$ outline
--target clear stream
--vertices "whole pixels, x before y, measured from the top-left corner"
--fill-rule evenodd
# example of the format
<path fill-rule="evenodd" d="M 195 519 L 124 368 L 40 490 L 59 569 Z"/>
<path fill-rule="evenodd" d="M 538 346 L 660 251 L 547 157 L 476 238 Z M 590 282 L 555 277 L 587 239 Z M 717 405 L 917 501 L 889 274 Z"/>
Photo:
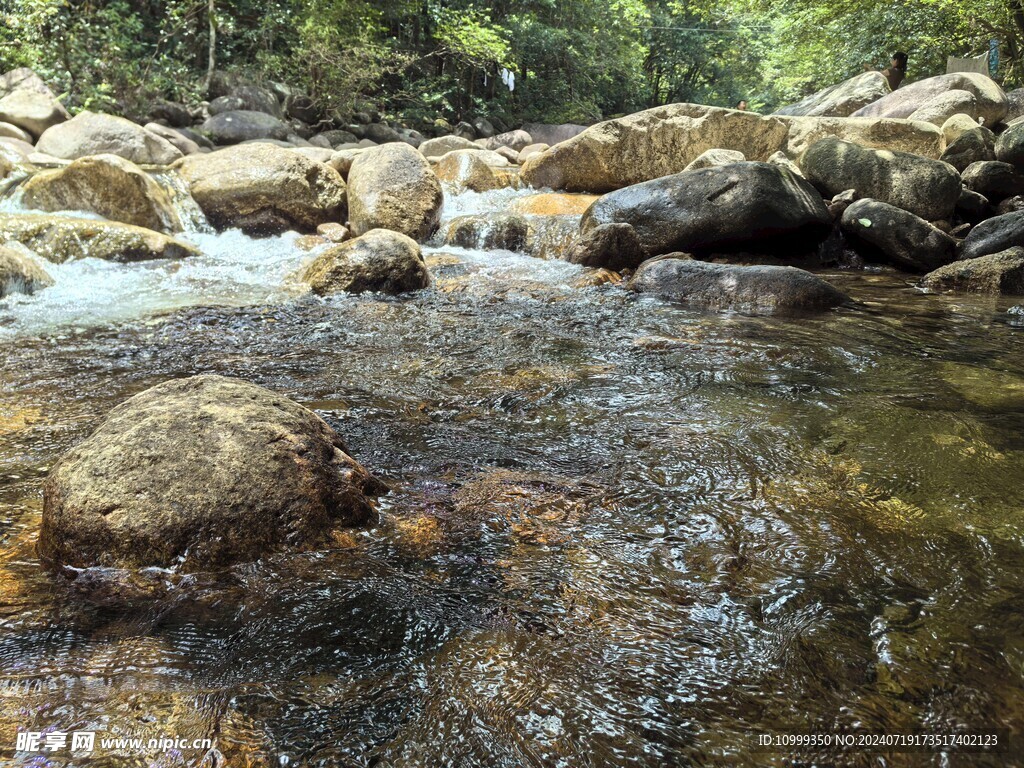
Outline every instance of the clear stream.
<path fill-rule="evenodd" d="M 198 766 L 204 751 L 137 752 L 128 756 L 13 753 L 15 730 L 94 730 L 103 735 L 210 739 L 230 766 L 548 766 L 783 765 L 784 756 L 756 752 L 757 734 L 858 728 L 888 732 L 1007 728 L 1020 739 L 1024 715 L 1024 310 L 1003 299 L 922 295 L 905 275 L 849 271 L 828 274 L 860 304 L 821 315 L 778 317 L 702 312 L 630 295 L 619 286 L 577 287 L 581 267 L 504 251 L 427 248 L 435 286 L 408 298 L 312 297 L 291 277 L 313 255 L 297 248 L 295 235 L 255 241 L 237 233 L 209 234 L 199 226 L 187 234 L 206 254 L 189 262 L 118 265 L 87 260 L 54 267 L 55 288 L 0 303 L 0 764 L 44 766 Z M 52 580 L 33 553 L 46 469 L 116 403 L 158 381 L 210 371 L 258 382 L 317 410 L 345 436 L 357 458 L 392 484 L 379 527 L 342 534 L 331 551 L 277 557 L 218 576 L 175 582 L 167 599 L 122 608 Z M 824 751 L 818 765 L 1021 765 L 1022 756 L 845 754 Z M 505 191 L 449 199 L 446 216 L 508 209 L 530 193 Z"/>

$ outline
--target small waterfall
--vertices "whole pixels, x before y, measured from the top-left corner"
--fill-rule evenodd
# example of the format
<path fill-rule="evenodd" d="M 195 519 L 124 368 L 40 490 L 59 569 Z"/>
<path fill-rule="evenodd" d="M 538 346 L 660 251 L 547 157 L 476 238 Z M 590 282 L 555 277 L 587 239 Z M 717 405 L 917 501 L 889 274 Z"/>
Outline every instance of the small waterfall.
<path fill-rule="evenodd" d="M 192 197 L 187 185 L 177 172 L 170 170 L 155 171 L 151 176 L 168 195 L 186 233 L 210 233 L 214 231 L 202 210 Z"/>

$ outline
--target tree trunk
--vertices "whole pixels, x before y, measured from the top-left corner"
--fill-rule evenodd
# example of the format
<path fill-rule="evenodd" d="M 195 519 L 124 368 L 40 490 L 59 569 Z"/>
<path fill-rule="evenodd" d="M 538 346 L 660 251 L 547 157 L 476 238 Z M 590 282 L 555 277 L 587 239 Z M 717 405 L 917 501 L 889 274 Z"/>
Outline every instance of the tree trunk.
<path fill-rule="evenodd" d="M 208 15 L 209 35 L 208 46 L 207 69 L 203 84 L 203 91 L 204 95 L 208 96 L 216 66 L 216 40 L 217 32 L 215 0 L 208 0 Z"/>

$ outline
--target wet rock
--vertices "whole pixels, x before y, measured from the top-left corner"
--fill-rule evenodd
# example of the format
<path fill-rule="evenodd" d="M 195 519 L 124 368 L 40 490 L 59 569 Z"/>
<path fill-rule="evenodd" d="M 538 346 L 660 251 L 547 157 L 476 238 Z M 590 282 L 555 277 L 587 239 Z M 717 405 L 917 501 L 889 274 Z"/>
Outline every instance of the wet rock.
<path fill-rule="evenodd" d="M 859 197 L 871 198 L 901 208 L 927 220 L 947 218 L 952 213 L 960 194 L 960 178 L 956 171 L 946 163 L 903 152 L 869 149 L 853 143 L 833 138 L 826 138 L 815 143 L 805 154 L 800 164 L 807 179 L 826 194 L 830 196 L 847 189 L 854 189 Z"/>
<path fill-rule="evenodd" d="M 990 295 L 1024 295 L 1024 248 L 1015 247 L 1000 252 L 980 257 L 955 262 L 942 267 L 926 275 L 921 282 L 922 287 L 935 291 L 949 291 L 979 293 Z"/>
<path fill-rule="evenodd" d="M 349 220 L 352 231 L 357 236 L 378 228 L 388 229 L 405 234 L 418 241 L 426 240 L 437 228 L 443 199 L 441 185 L 427 160 L 418 151 L 402 142 L 374 148 L 363 153 L 354 159 L 349 172 Z"/>
<path fill-rule="evenodd" d="M 147 123 L 144 128 L 167 141 L 184 155 L 195 154 L 201 151 L 201 146 L 180 130 L 164 126 L 158 123 Z"/>
<path fill-rule="evenodd" d="M 926 272 L 953 261 L 956 256 L 956 240 L 919 217 L 900 208 L 871 199 L 860 199 L 848 206 L 842 215 L 841 224 L 843 231 L 852 241 L 866 249 L 858 248 L 858 252 L 868 260 L 887 262 L 901 269 L 917 272 Z"/>
<path fill-rule="evenodd" d="M 223 145 L 238 144 L 246 141 L 267 139 L 284 141 L 291 132 L 289 125 L 273 116 L 259 111 L 232 110 L 213 115 L 205 121 L 200 128 L 215 144 Z"/>
<path fill-rule="evenodd" d="M 182 157 L 182 153 L 163 138 L 126 119 L 110 115 L 84 111 L 71 119 L 49 128 L 42 135 L 36 145 L 38 151 L 60 158 L 72 160 L 91 155 L 106 154 L 116 155 L 137 164 L 167 165 Z"/>
<path fill-rule="evenodd" d="M 244 381 L 210 375 L 167 381 L 132 397 L 109 412 L 92 435 L 64 455 L 53 468 L 45 484 L 43 517 L 38 546 L 40 556 L 53 567 L 175 567 L 185 572 L 215 569 L 261 558 L 276 552 L 328 546 L 332 529 L 376 521 L 370 497 L 384 493 L 386 487 L 350 456 L 342 439 L 321 417 L 283 396 Z"/>
<path fill-rule="evenodd" d="M 976 119 L 979 116 L 977 98 L 973 92 L 959 89 L 951 89 L 935 96 L 925 102 L 909 115 L 908 119 L 929 122 L 940 127 L 952 116 L 958 114 L 964 114 Z"/>
<path fill-rule="evenodd" d="M 384 229 L 374 229 L 354 239 L 333 247 L 321 254 L 304 272 L 303 280 L 309 283 L 315 293 L 322 295 L 340 292 L 354 293 L 373 292 L 396 294 L 422 289 L 430 285 L 430 276 L 416 241 L 400 233 Z"/>
<path fill-rule="evenodd" d="M 328 165 L 311 160 L 295 151 L 264 144 L 248 144 L 184 158 L 175 168 L 188 184 L 192 196 L 214 226 L 219 229 L 238 227 L 253 235 L 275 234 L 291 229 L 311 233 L 320 223 L 343 220 L 347 188 L 340 174 Z"/>
<path fill-rule="evenodd" d="M 688 171 L 721 166 L 728 165 L 739 162 L 744 162 L 746 159 L 742 152 L 732 150 L 712 149 L 703 153 L 691 162 L 683 171 Z"/>
<path fill-rule="evenodd" d="M 533 233 L 528 221 L 524 216 L 515 214 L 491 214 L 489 215 L 475 215 L 456 217 L 449 222 L 444 233 L 446 244 L 465 248 L 491 250 L 506 250 L 516 252 L 528 252 L 530 245 L 531 237 Z"/>
<path fill-rule="evenodd" d="M 528 185 L 577 192 L 605 192 L 681 172 L 690 163 L 708 149 L 729 149 L 739 151 L 752 160 L 763 160 L 781 148 L 787 139 L 788 127 L 778 118 L 761 116 L 753 113 L 689 104 L 674 104 L 641 112 L 622 118 L 599 123 L 578 135 L 528 159 L 522 169 L 522 178 Z"/>
<path fill-rule="evenodd" d="M 864 72 L 842 82 L 812 94 L 796 103 L 779 109 L 774 114 L 790 116 L 819 116 L 846 117 L 857 110 L 874 102 L 891 92 L 887 79 L 879 72 Z"/>
<path fill-rule="evenodd" d="M 468 150 L 479 151 L 484 149 L 472 141 L 458 136 L 444 136 L 424 141 L 419 147 L 420 152 L 426 157 L 441 157 L 452 151 L 463 150 Z"/>
<path fill-rule="evenodd" d="M 0 298 L 13 293 L 31 294 L 53 284 L 53 280 L 34 256 L 28 250 L 19 244 L 9 245 L 0 245 Z"/>
<path fill-rule="evenodd" d="M 32 145 L 18 139 L 8 137 L 4 137 L 0 139 L 0 156 L 13 164 L 20 163 L 28 158 L 35 151 Z"/>
<path fill-rule="evenodd" d="M 23 185 L 22 201 L 26 207 L 52 212 L 63 211 L 88 211 L 112 220 L 158 231 L 171 233 L 183 231 L 182 223 L 168 195 L 152 178 L 133 163 L 115 155 L 104 154 L 79 159 L 60 169 L 40 172 L 29 178 Z"/>
<path fill-rule="evenodd" d="M 961 259 L 972 259 L 997 253 L 1019 246 L 1024 247 L 1024 209 L 1000 215 L 986 220 L 974 227 L 961 244 Z"/>
<path fill-rule="evenodd" d="M 507 187 L 511 180 L 507 174 L 501 174 L 486 163 L 482 155 L 489 154 L 485 151 L 457 150 L 446 154 L 435 164 L 433 170 L 440 181 L 452 185 L 458 189 L 480 192 Z"/>
<path fill-rule="evenodd" d="M 943 149 L 943 136 L 941 130 L 931 123 L 898 119 L 808 117 L 783 117 L 779 117 L 787 126 L 789 131 L 784 149 L 788 157 L 799 161 L 810 146 L 823 138 L 834 138 L 871 148 L 906 152 L 931 158 L 938 158 Z"/>
<path fill-rule="evenodd" d="M 499 134 L 486 139 L 484 143 L 484 149 L 498 150 L 504 146 L 513 150 L 517 153 L 534 142 L 532 136 L 525 131 L 520 129 Z"/>
<path fill-rule="evenodd" d="M 15 125 L 37 138 L 48 129 L 69 119 L 69 113 L 47 88 L 45 92 L 28 88 L 17 88 L 0 98 L 0 121 Z"/>
<path fill-rule="evenodd" d="M 512 210 L 519 213 L 543 216 L 582 215 L 599 197 L 594 195 L 555 193 L 540 193 L 515 199 L 512 204 Z"/>
<path fill-rule="evenodd" d="M 962 182 L 965 187 L 984 196 L 993 202 L 997 203 L 1008 197 L 1024 194 L 1024 175 L 1019 174 L 1013 166 L 1007 163 L 996 161 L 983 161 L 973 163 L 965 168 L 962 174 Z"/>
<path fill-rule="evenodd" d="M 895 91 L 853 113 L 854 117 L 881 117 L 906 118 L 936 97 L 955 89 L 972 93 L 976 100 L 977 116 L 984 118 L 984 125 L 991 126 L 1002 120 L 1006 114 L 1008 107 L 1006 95 L 999 86 L 988 76 L 977 73 L 951 73 L 904 84 Z"/>
<path fill-rule="evenodd" d="M 800 244 L 813 246 L 825 238 L 831 227 L 831 221 L 820 195 L 805 181 L 774 165 L 751 162 L 681 173 L 632 186 L 602 196 L 588 209 L 581 222 L 581 232 L 585 233 L 602 224 L 623 222 L 633 226 L 648 256 L 678 251 L 703 253 L 743 249 L 763 251 Z"/>
<path fill-rule="evenodd" d="M 714 309 L 763 310 L 824 310 L 845 303 L 848 297 L 826 281 L 806 271 L 792 267 L 770 266 L 739 266 L 707 263 L 686 258 L 681 253 L 650 260 L 642 264 L 628 286 L 635 291 L 694 306 Z"/>
<path fill-rule="evenodd" d="M 167 126 L 180 128 L 190 126 L 192 122 L 192 116 L 189 110 L 184 104 L 163 100 L 157 100 L 151 104 L 148 114 L 151 121 L 163 121 Z"/>
<path fill-rule="evenodd" d="M 612 223 L 597 226 L 579 237 L 568 249 L 565 256 L 567 261 L 589 267 L 596 267 L 616 271 L 636 269 L 646 258 L 640 239 L 631 225 L 624 223 Z"/>
<path fill-rule="evenodd" d="M 131 262 L 155 259 L 178 259 L 199 254 L 193 246 L 158 232 L 122 223 L 46 215 L 20 214 L 0 214 L 0 240 L 20 242 L 33 252 L 52 262 L 57 263 L 90 257 L 119 262 Z"/>
<path fill-rule="evenodd" d="M 995 137 L 991 131 L 985 128 L 980 127 L 962 132 L 953 142 L 949 143 L 946 149 L 940 157 L 941 161 L 949 163 L 961 173 L 973 163 L 994 160 L 996 156 L 994 151 Z"/>

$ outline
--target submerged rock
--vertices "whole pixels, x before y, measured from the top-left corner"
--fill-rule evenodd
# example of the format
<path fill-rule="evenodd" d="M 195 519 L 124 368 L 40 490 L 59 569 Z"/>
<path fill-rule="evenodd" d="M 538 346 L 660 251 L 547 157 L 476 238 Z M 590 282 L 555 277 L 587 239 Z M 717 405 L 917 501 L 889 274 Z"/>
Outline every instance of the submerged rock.
<path fill-rule="evenodd" d="M 857 251 L 868 260 L 885 261 L 901 269 L 917 272 L 927 272 L 955 260 L 957 243 L 954 239 L 925 220 L 897 207 L 871 199 L 861 199 L 849 205 L 842 214 L 841 225 L 843 232 L 856 242 L 869 247 Z"/>
<path fill-rule="evenodd" d="M 853 143 L 833 138 L 825 138 L 815 143 L 804 155 L 800 164 L 808 180 L 830 197 L 849 188 L 855 190 L 857 197 L 870 198 L 901 208 L 929 221 L 944 219 L 951 215 L 959 198 L 961 186 L 959 174 L 948 164 L 908 153 L 866 148 Z"/>
<path fill-rule="evenodd" d="M 418 241 L 426 240 L 437 228 L 444 195 L 440 183 L 427 161 L 419 151 L 404 143 L 394 143 L 370 149 L 358 155 L 352 162 L 348 175 L 349 221 L 353 233 L 358 236 L 378 228 L 389 229 L 406 235 Z"/>
<path fill-rule="evenodd" d="M 38 255 L 52 262 L 57 263 L 90 257 L 119 262 L 131 262 L 155 259 L 175 259 L 198 255 L 199 251 L 192 246 L 162 233 L 123 223 L 47 215 L 19 214 L 0 214 L 0 239 L 20 242 Z"/>
<path fill-rule="evenodd" d="M 677 251 L 707 252 L 749 249 L 764 251 L 783 245 L 815 245 L 826 237 L 831 227 L 831 220 L 821 197 L 809 183 L 780 167 L 765 163 L 749 162 L 680 173 L 611 192 L 598 199 L 587 211 L 579 225 L 583 234 L 602 224 L 627 223 L 635 229 L 646 253 L 651 256 Z"/>
<path fill-rule="evenodd" d="M 188 185 L 192 196 L 214 226 L 220 229 L 238 227 L 253 235 L 277 234 L 290 229 L 312 233 L 320 223 L 343 220 L 346 198 L 346 185 L 340 174 L 330 166 L 310 159 L 294 151 L 266 144 L 256 143 L 222 149 L 212 153 L 188 156 L 174 166 Z"/>
<path fill-rule="evenodd" d="M 926 275 L 921 282 L 923 287 L 933 291 L 959 291 L 995 295 L 1024 295 L 1024 247 L 1015 247 L 994 254 L 955 262 L 942 267 Z"/>
<path fill-rule="evenodd" d="M 39 172 L 27 180 L 23 185 L 22 201 L 27 207 L 47 211 L 88 211 L 112 220 L 163 232 L 182 232 L 182 224 L 167 193 L 147 174 L 129 160 L 113 155 L 97 155 L 76 160 L 64 168 Z"/>
<path fill-rule="evenodd" d="M 821 310 L 834 307 L 848 301 L 848 297 L 826 281 L 806 271 L 792 267 L 772 266 L 739 266 L 707 263 L 690 259 L 680 254 L 648 260 L 639 269 L 629 284 L 631 290 L 694 306 L 716 309 L 803 310 Z"/>
<path fill-rule="evenodd" d="M 533 232 L 529 222 L 523 215 L 516 214 L 500 213 L 485 215 L 470 215 L 457 217 L 448 222 L 444 235 L 446 244 L 465 248 L 490 250 L 495 249 L 522 252 L 528 251 Z"/>
<path fill-rule="evenodd" d="M 430 283 L 430 276 L 417 243 L 409 237 L 387 229 L 374 229 L 354 239 L 333 247 L 323 253 L 305 270 L 302 279 L 310 284 L 315 293 L 322 295 L 340 292 L 354 293 L 375 292 L 398 294 L 427 287 Z"/>
<path fill-rule="evenodd" d="M 535 187 L 547 187 L 573 192 L 606 192 L 681 172 L 700 155 L 710 149 L 737 150 L 752 160 L 765 160 L 785 144 L 789 128 L 779 118 L 762 116 L 754 113 L 690 104 L 672 104 L 597 124 L 574 137 L 528 159 L 523 166 L 521 175 L 525 183 Z"/>
<path fill-rule="evenodd" d="M 22 251 L 23 246 L 17 243 L 18 247 L 0 246 L 0 298 L 13 293 L 20 293 L 31 294 L 53 284 L 53 280 L 50 276 L 30 253 Z"/>
<path fill-rule="evenodd" d="M 387 489 L 351 456 L 342 439 L 321 417 L 283 396 L 244 381 L 210 375 L 167 381 L 136 395 L 109 412 L 92 435 L 65 454 L 53 468 L 45 484 L 43 518 L 38 547 L 40 555 L 54 567 L 177 567 L 184 571 L 210 570 L 284 551 L 327 546 L 332 528 L 375 521 L 376 514 L 369 498 Z"/>
<path fill-rule="evenodd" d="M 182 153 L 165 139 L 124 118 L 87 111 L 83 111 L 71 119 L 49 128 L 43 133 L 36 145 L 37 151 L 59 158 L 72 160 L 91 155 L 106 154 L 116 155 L 138 164 L 167 165 L 182 157 Z"/>

